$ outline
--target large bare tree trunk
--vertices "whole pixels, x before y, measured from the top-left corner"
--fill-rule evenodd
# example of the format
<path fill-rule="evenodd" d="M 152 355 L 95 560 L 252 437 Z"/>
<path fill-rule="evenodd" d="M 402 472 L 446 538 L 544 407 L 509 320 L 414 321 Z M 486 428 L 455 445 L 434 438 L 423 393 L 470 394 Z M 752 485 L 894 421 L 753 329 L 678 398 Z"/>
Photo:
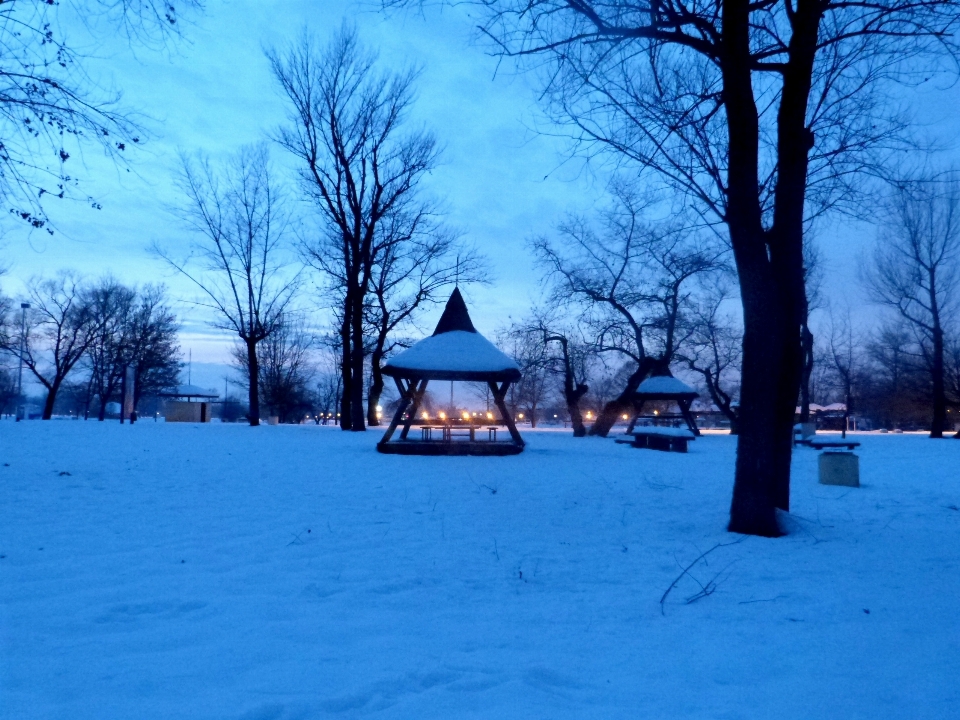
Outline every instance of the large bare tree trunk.
<path fill-rule="evenodd" d="M 723 89 L 729 137 L 729 200 L 727 221 L 738 270 L 743 308 L 744 326 L 740 419 L 734 487 L 729 526 L 730 531 L 774 537 L 780 535 L 773 498 L 777 471 L 777 403 L 779 376 L 783 368 L 780 319 L 770 299 L 775 295 L 775 287 L 769 274 L 768 240 L 762 227 L 758 180 L 759 156 L 759 123 L 751 79 L 749 44 L 749 6 L 747 0 L 723 0 L 722 43 L 727 53 L 723 69 Z"/>
<path fill-rule="evenodd" d="M 789 428 L 784 433 L 782 404 L 783 386 L 790 386 L 790 377 L 784 377 L 787 363 L 784 354 L 783 330 L 779 327 L 779 314 L 757 294 L 751 297 L 744 293 L 744 324 L 743 365 L 735 480 L 729 527 L 731 531 L 774 537 L 781 535 L 776 518 L 777 499 L 783 495 L 782 480 L 785 465 L 788 473 L 791 449 Z M 789 407 L 791 420 L 794 407 Z M 784 435 L 788 443 L 784 448 Z"/>
<path fill-rule="evenodd" d="M 939 322 L 939 317 L 936 317 L 933 335 L 933 354 L 931 366 L 931 372 L 933 399 L 933 414 L 930 438 L 943 438 L 945 430 L 947 430 L 947 406 L 945 386 L 944 351 L 944 334 Z"/>
<path fill-rule="evenodd" d="M 246 339 L 247 363 L 249 377 L 248 382 L 249 422 L 250 426 L 258 426 L 260 422 L 259 379 L 259 363 L 257 355 L 257 344 L 254 340 Z"/>
<path fill-rule="evenodd" d="M 587 432 L 579 405 L 580 400 L 588 391 L 588 386 L 575 383 L 572 377 L 568 373 L 568 377 L 565 381 L 564 394 L 573 429 L 573 435 L 578 438 L 586 436 Z"/>
<path fill-rule="evenodd" d="M 377 415 L 377 410 L 385 385 L 381 368 L 381 363 L 383 358 L 383 354 L 378 343 L 378 348 L 375 348 L 371 355 L 371 383 L 368 391 L 367 412 L 367 422 L 369 426 L 376 426 L 380 425 L 380 421 Z"/>
<path fill-rule="evenodd" d="M 804 125 L 822 8 L 815 0 L 798 0 L 793 17 L 790 59 L 783 71 L 783 86 L 777 120 L 778 177 L 774 199 L 773 228 L 765 231 L 762 224 L 759 185 L 759 123 L 751 75 L 749 0 L 723 0 L 724 95 L 729 137 L 729 203 L 727 220 L 738 270 L 744 314 L 743 382 L 735 482 L 729 526 L 730 531 L 774 537 L 780 535 L 775 509 L 789 510 L 792 429 L 802 370 L 801 329 L 805 321 L 805 289 L 803 267 L 803 216 L 809 151 L 813 145 L 813 135 Z"/>
<path fill-rule="evenodd" d="M 599 413 L 596 421 L 589 430 L 590 435 L 595 436 L 606 437 L 617 421 L 623 413 L 632 413 L 634 408 L 634 396 L 640 384 L 655 370 L 657 363 L 649 358 L 644 358 L 639 364 L 637 370 L 629 377 L 624 389 L 618 397 L 606 403 Z"/>
<path fill-rule="evenodd" d="M 352 299 L 348 291 L 344 304 L 344 311 L 340 329 L 341 345 L 341 377 L 342 381 L 341 394 L 339 398 L 339 424 L 342 430 L 347 431 L 352 429 L 351 398 L 352 385 L 351 352 L 351 333 Z"/>
<path fill-rule="evenodd" d="M 61 383 L 61 378 L 55 378 L 48 390 L 43 409 L 41 419 L 46 420 L 51 420 L 55 402 Z"/>

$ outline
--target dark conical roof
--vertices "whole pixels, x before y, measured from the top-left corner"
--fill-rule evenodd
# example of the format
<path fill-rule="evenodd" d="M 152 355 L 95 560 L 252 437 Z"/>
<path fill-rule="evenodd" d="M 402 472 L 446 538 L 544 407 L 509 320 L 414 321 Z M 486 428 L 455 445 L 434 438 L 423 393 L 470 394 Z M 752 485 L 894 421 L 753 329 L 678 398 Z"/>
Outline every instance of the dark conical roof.
<path fill-rule="evenodd" d="M 433 334 L 434 336 L 453 331 L 477 332 L 471 320 L 466 306 L 458 287 L 455 288 L 449 299 Z"/>
<path fill-rule="evenodd" d="M 520 379 L 521 373 L 517 364 L 475 329 L 459 289 L 454 289 L 432 336 L 424 338 L 389 360 L 383 367 L 384 374 L 396 378 L 405 378 L 474 381 L 514 381 Z"/>

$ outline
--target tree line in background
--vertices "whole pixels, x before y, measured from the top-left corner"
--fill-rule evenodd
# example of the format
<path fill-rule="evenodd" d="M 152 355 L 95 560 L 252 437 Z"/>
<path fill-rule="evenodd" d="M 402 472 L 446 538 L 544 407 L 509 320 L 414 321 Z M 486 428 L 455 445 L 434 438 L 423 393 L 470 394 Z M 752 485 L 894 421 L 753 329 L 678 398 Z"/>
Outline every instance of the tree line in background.
<path fill-rule="evenodd" d="M 538 310 L 504 330 L 498 342 L 519 362 L 525 377 L 514 387 L 510 402 L 533 423 L 551 416 L 562 403 L 576 435 L 605 434 L 623 413 L 633 413 L 633 395 L 642 380 L 651 375 L 675 374 L 697 387 L 718 418 L 737 435 L 739 428 L 743 328 L 733 274 L 720 243 L 680 218 L 650 221 L 636 197 L 618 185 L 608 206 L 594 218 L 571 217 L 560 223 L 554 236 L 538 238 L 531 245 L 541 263 L 550 312 Z M 797 415 L 805 421 L 811 405 L 840 403 L 870 428 L 927 429 L 935 439 L 958 428 L 960 408 L 960 186 L 952 173 L 924 176 L 890 193 L 884 205 L 881 234 L 874 253 L 863 260 L 860 281 L 867 296 L 882 310 L 876 327 L 863 327 L 848 308 L 822 306 L 815 282 L 808 282 L 813 317 L 808 328 L 811 356 Z M 582 423 L 585 406 L 596 419 L 588 430 Z M 807 266 L 816 270 L 816 258 L 810 257 Z"/>
<path fill-rule="evenodd" d="M 134 409 L 142 398 L 176 386 L 180 367 L 178 338 L 179 324 L 171 309 L 164 289 L 158 286 L 128 287 L 108 277 L 93 284 L 70 272 L 62 272 L 52 278 L 35 279 L 29 283 L 27 307 L 18 314 L 6 298 L 2 304 L 0 351 L 18 364 L 45 389 L 41 418 L 50 420 L 61 392 L 66 388 L 81 407 L 85 418 L 92 410 L 101 421 L 106 417 L 108 403 L 119 400 L 128 369 L 132 372 Z M 9 363 L 0 369 L 2 411 L 9 412 L 10 403 L 19 401 L 15 364 Z"/>

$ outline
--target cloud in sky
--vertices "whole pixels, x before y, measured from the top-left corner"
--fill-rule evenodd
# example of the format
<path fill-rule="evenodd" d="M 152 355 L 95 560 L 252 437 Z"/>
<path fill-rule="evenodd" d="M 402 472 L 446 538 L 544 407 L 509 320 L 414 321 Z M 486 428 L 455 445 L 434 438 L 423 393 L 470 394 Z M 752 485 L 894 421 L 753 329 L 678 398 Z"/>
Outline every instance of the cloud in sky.
<path fill-rule="evenodd" d="M 127 105 L 145 114 L 148 142 L 131 155 L 131 173 L 117 167 L 90 149 L 73 172 L 84 180 L 79 192 L 92 195 L 104 205 L 98 212 L 81 203 L 51 203 L 50 210 L 59 232 L 52 237 L 14 225 L 7 231 L 4 254 L 16 279 L 69 267 L 94 276 L 109 272 L 128 282 L 167 282 L 174 296 L 189 299 L 196 293 L 184 279 L 173 276 L 147 250 L 154 240 L 173 248 L 186 246 L 187 233 L 166 208 L 178 199 L 174 183 L 178 151 L 204 151 L 216 159 L 268 136 L 284 120 L 285 106 L 271 75 L 262 48 L 286 44 L 305 28 L 323 40 L 345 20 L 355 23 L 364 42 L 378 50 L 383 64 L 398 67 L 413 64 L 422 68 L 415 119 L 434 130 L 445 149 L 442 164 L 427 181 L 428 189 L 443 199 L 450 222 L 491 259 L 493 285 L 468 291 L 478 329 L 489 334 L 510 315 L 521 315 L 537 294 L 536 274 L 523 242 L 533 234 L 545 232 L 567 211 L 588 211 L 600 195 L 600 184 L 576 163 L 564 161 L 567 143 L 531 130 L 538 123 L 537 93 L 528 78 L 499 65 L 477 38 L 467 9 L 451 7 L 383 16 L 370 5 L 343 0 L 262 3 L 214 1 L 186 27 L 186 40 L 162 52 L 131 48 L 119 38 L 105 40 L 88 66 L 95 77 L 123 90 Z M 852 287 L 857 255 L 873 239 L 871 228 L 840 223 L 820 235 L 828 266 L 827 285 L 845 294 Z M 948 137 L 957 137 L 960 122 L 948 109 L 960 105 L 960 90 L 932 88 L 919 91 L 916 101 L 928 121 Z M 203 333 L 204 311 L 185 306 L 185 350 L 194 337 L 202 360 L 222 361 L 227 351 Z M 278 146 L 272 156 L 283 168 L 291 165 Z M 14 295 L 21 289 L 14 280 L 5 285 Z"/>

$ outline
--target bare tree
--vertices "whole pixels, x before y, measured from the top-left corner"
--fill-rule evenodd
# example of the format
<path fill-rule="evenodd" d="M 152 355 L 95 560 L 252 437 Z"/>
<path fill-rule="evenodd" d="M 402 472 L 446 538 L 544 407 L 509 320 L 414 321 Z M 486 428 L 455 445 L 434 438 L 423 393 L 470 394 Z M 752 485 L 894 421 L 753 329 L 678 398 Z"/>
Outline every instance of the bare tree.
<path fill-rule="evenodd" d="M 730 317 L 723 308 L 732 297 L 731 289 L 722 275 L 706 283 L 703 290 L 694 301 L 690 316 L 692 331 L 678 354 L 691 370 L 700 375 L 713 403 L 729 421 L 731 435 L 739 434 L 739 407 L 737 403 L 739 391 L 742 339 L 742 332 L 738 320 Z"/>
<path fill-rule="evenodd" d="M 151 0 L 68 0 L 62 3 L 17 0 L 0 5 L 0 126 L 3 140 L 0 144 L 0 199 L 14 215 L 38 229 L 49 224 L 42 205 L 45 198 L 70 196 L 77 181 L 68 169 L 68 160 L 85 146 L 97 146 L 115 160 L 121 160 L 127 146 L 140 143 L 140 131 L 131 114 L 122 107 L 120 95 L 98 86 L 85 69 L 87 38 L 121 29 L 128 39 L 140 45 L 162 43 L 166 38 L 179 32 L 178 9 L 199 7 L 197 0 L 155 2 Z M 64 20 L 72 16 L 84 20 L 75 27 L 68 27 Z M 88 198 L 90 204 L 99 209 L 98 203 Z"/>
<path fill-rule="evenodd" d="M 308 330 L 302 317 L 285 314 L 276 330 L 260 344 L 257 352 L 259 377 L 258 385 L 262 405 L 266 407 L 271 415 L 276 415 L 281 423 L 299 422 L 311 408 L 310 388 L 315 374 L 311 353 L 315 345 L 315 337 Z M 243 345 L 234 347 L 234 362 L 246 378 L 249 374 L 247 350 Z"/>
<path fill-rule="evenodd" d="M 0 291 L 0 349 L 10 345 L 12 336 L 15 334 L 14 323 L 12 315 L 12 300 Z M 5 274 L 5 269 L 0 265 L 0 278 Z"/>
<path fill-rule="evenodd" d="M 385 385 L 381 367 L 391 353 L 406 344 L 398 334 L 403 328 L 412 326 L 419 311 L 444 299 L 441 295 L 445 289 L 460 283 L 465 285 L 482 282 L 484 266 L 477 253 L 461 246 L 454 234 L 438 225 L 422 206 L 414 216 L 393 213 L 381 222 L 379 231 L 384 237 L 379 241 L 371 275 L 366 316 L 370 336 L 369 351 L 371 378 L 367 403 L 367 424 L 378 425 L 377 410 Z"/>
<path fill-rule="evenodd" d="M 854 408 L 855 396 L 862 381 L 864 361 L 864 339 L 854 326 L 849 309 L 839 319 L 831 313 L 828 349 L 826 351 L 830 369 L 834 377 L 834 385 L 843 399 L 844 407 L 844 422 L 842 430 L 842 437 L 846 437 L 850 416 Z"/>
<path fill-rule="evenodd" d="M 141 399 L 171 388 L 177 384 L 180 369 L 179 322 L 170 307 L 165 288 L 157 285 L 146 285 L 138 290 L 134 303 L 128 318 L 126 334 L 126 362 L 133 370 L 134 389 L 133 398 L 135 416 Z"/>
<path fill-rule="evenodd" d="M 93 310 L 89 290 L 76 275 L 68 272 L 61 272 L 54 279 L 34 280 L 30 283 L 29 294 L 32 306 L 27 313 L 27 332 L 22 363 L 48 391 L 42 413 L 42 419 L 47 420 L 51 418 L 58 393 L 65 380 L 82 358 L 101 331 L 96 314 Z M 5 350 L 19 354 L 19 344 L 9 343 Z"/>
<path fill-rule="evenodd" d="M 899 428 L 907 416 L 908 410 L 904 401 L 923 391 L 915 386 L 917 359 L 914 347 L 913 336 L 908 328 L 904 326 L 903 319 L 898 317 L 895 322 L 884 323 L 875 333 L 868 345 L 868 349 L 879 392 L 883 397 L 879 419 L 884 427 Z"/>
<path fill-rule="evenodd" d="M 413 99 L 414 71 L 382 72 L 376 68 L 376 56 L 362 48 L 354 31 L 344 26 L 322 49 L 307 35 L 284 50 L 267 52 L 275 76 L 290 103 L 290 119 L 279 135 L 279 142 L 301 161 L 301 185 L 318 209 L 324 221 L 318 239 L 308 251 L 314 265 L 326 274 L 341 300 L 340 319 L 343 389 L 340 420 L 343 430 L 365 431 L 363 399 L 365 360 L 365 310 L 376 261 L 381 254 L 380 242 L 393 242 L 395 235 L 381 231 L 381 223 L 390 218 L 415 217 L 422 212 L 417 193 L 421 178 L 436 164 L 437 150 L 433 136 L 424 131 L 403 128 Z"/>
<path fill-rule="evenodd" d="M 503 54 L 524 59 L 542 72 L 544 96 L 556 120 L 566 124 L 584 152 L 610 152 L 623 165 L 632 163 L 695 203 L 705 218 L 725 224 L 737 266 L 744 317 L 742 412 L 729 530 L 769 536 L 780 535 L 775 509 L 788 510 L 792 428 L 802 366 L 801 329 L 806 317 L 803 259 L 804 232 L 809 221 L 833 209 L 861 214 L 868 185 L 864 173 L 881 173 L 890 151 L 904 146 L 906 120 L 897 83 L 922 82 L 943 68 L 942 57 L 958 55 L 954 35 L 960 19 L 953 2 L 884 0 L 851 3 L 844 0 L 765 1 L 727 0 L 700 3 L 569 0 L 477 0 L 484 12 L 481 28 Z M 410 4 L 410 0 L 386 0 L 387 5 Z"/>
<path fill-rule="evenodd" d="M 957 431 L 953 438 L 960 439 L 960 337 L 955 337 L 948 343 L 946 369 L 946 386 L 951 407 L 947 409 L 948 414 L 952 412 L 953 427 Z M 950 426 L 949 420 L 946 425 Z"/>
<path fill-rule="evenodd" d="M 590 391 L 586 381 L 587 359 L 590 353 L 585 343 L 571 340 L 569 331 L 561 332 L 544 327 L 544 344 L 557 343 L 560 349 L 560 355 L 556 359 L 562 378 L 563 395 L 570 418 L 574 437 L 586 437 L 586 430 L 580 405 L 581 400 Z"/>
<path fill-rule="evenodd" d="M 553 301 L 558 305 L 579 306 L 581 322 L 596 335 L 596 350 L 601 353 L 615 353 L 631 360 L 635 368 L 619 396 L 606 404 L 589 432 L 605 437 L 621 414 L 633 408 L 633 396 L 641 382 L 650 375 L 667 371 L 688 328 L 684 325 L 682 313 L 688 303 L 691 279 L 716 267 L 722 251 L 684 225 L 666 221 L 656 224 L 644 220 L 644 213 L 650 209 L 625 185 L 614 186 L 614 201 L 600 216 L 599 229 L 583 218 L 570 218 L 559 227 L 559 239 L 540 238 L 533 242 L 533 248 L 553 289 Z"/>
<path fill-rule="evenodd" d="M 811 384 L 815 363 L 815 338 L 811 328 L 811 314 L 820 306 L 823 276 L 821 255 L 818 248 L 807 238 L 804 244 L 804 278 L 805 292 L 804 317 L 801 326 L 801 337 L 800 342 L 801 352 L 800 395 L 800 411 L 799 422 L 804 423 L 810 422 Z"/>
<path fill-rule="evenodd" d="M 320 374 L 317 384 L 315 405 L 317 414 L 315 418 L 318 424 L 326 425 L 330 422 L 335 422 L 335 417 L 342 391 L 342 380 L 340 374 L 340 364 L 338 363 L 331 371 Z"/>
<path fill-rule="evenodd" d="M 942 438 L 947 427 L 947 400 L 945 378 L 945 325 L 960 308 L 960 181 L 954 177 L 944 178 L 928 177 L 916 183 L 904 184 L 892 198 L 889 216 L 870 264 L 864 274 L 865 283 L 874 301 L 897 312 L 915 330 L 930 375 L 932 408 L 931 438 Z"/>
<path fill-rule="evenodd" d="M 289 273 L 284 261 L 285 221 L 280 211 L 278 193 L 271 176 L 267 151 L 263 146 L 244 147 L 224 168 L 216 169 L 202 156 L 194 160 L 184 156 L 179 184 L 186 201 L 177 213 L 196 234 L 191 257 L 180 261 L 158 246 L 154 249 L 168 264 L 193 282 L 207 298 L 197 303 L 215 312 L 214 327 L 236 333 L 247 354 L 250 426 L 258 426 L 260 420 L 257 346 L 278 328 L 298 286 L 299 276 Z"/>
<path fill-rule="evenodd" d="M 551 366 L 553 362 L 542 326 L 537 322 L 528 322 L 520 321 L 497 333 L 497 345 L 518 364 L 523 377 L 511 387 L 511 393 L 508 397 L 508 404 L 515 415 L 519 412 L 524 413 L 532 428 L 536 428 L 539 421 L 541 408 L 548 401 L 550 390 Z"/>
<path fill-rule="evenodd" d="M 15 373 L 6 367 L 0 367 L 0 416 L 4 415 L 8 415 L 15 410 L 18 392 Z"/>
<path fill-rule="evenodd" d="M 0 387 L 0 416 L 7 413 L 16 406 L 18 390 L 14 372 L 5 362 L 7 354 L 3 351 L 14 346 L 13 337 L 15 333 L 12 320 L 12 303 L 7 296 L 0 292 L 0 364 Z M 4 268 L 0 267 L 0 278 L 4 275 Z"/>
<path fill-rule="evenodd" d="M 571 421 L 574 437 L 585 437 L 586 431 L 580 406 L 582 398 L 590 391 L 587 382 L 588 367 L 595 350 L 583 339 L 582 329 L 563 322 L 556 313 L 537 306 L 527 319 L 513 324 L 507 331 L 501 334 L 500 342 L 513 350 L 524 373 L 530 374 L 533 382 L 524 388 L 522 379 L 517 396 L 519 400 L 530 394 L 528 388 L 539 389 L 536 406 L 542 405 L 542 401 L 539 396 L 545 396 L 549 400 L 552 394 L 550 386 L 553 381 L 559 386 Z M 477 396 L 487 399 L 481 386 Z"/>
<path fill-rule="evenodd" d="M 105 421 L 107 406 L 121 386 L 127 363 L 129 321 L 136 293 L 108 276 L 102 280 L 90 291 L 89 300 L 95 323 L 99 330 L 87 350 L 86 359 L 89 370 L 89 390 L 98 397 L 98 421 Z"/>

